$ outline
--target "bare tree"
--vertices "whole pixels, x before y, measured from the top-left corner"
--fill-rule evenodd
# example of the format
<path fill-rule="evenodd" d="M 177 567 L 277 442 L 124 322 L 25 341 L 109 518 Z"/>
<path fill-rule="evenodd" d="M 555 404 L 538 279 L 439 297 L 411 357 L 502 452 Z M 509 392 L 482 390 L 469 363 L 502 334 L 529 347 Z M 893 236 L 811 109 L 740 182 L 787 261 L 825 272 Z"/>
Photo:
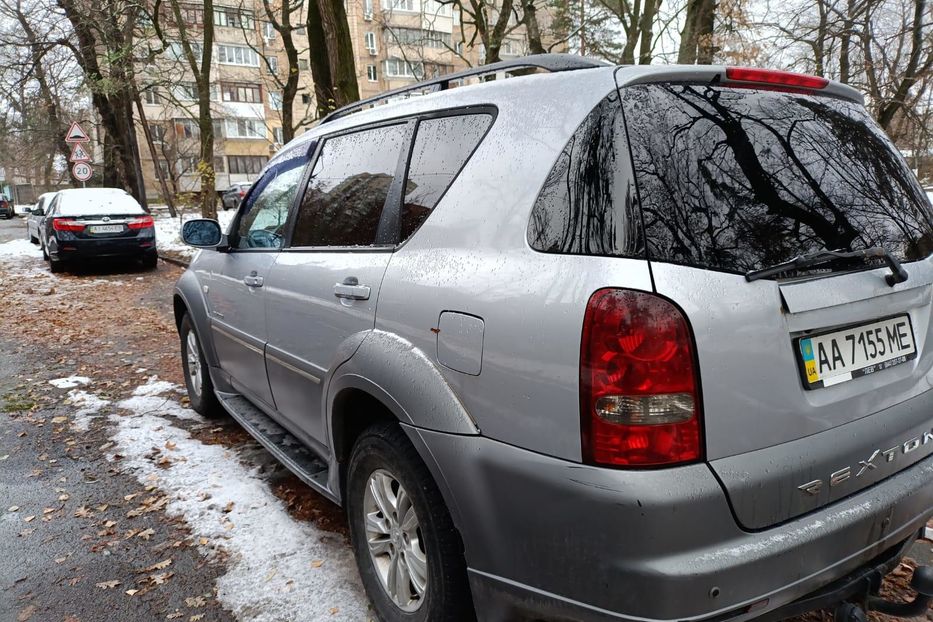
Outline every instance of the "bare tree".
<path fill-rule="evenodd" d="M 353 102 L 359 100 L 359 91 L 355 66 L 355 60 L 345 8 L 342 0 L 308 0 L 308 9 L 306 24 L 309 41 L 309 53 L 310 67 L 314 78 L 315 94 L 318 116 L 323 116 L 332 110 Z"/>

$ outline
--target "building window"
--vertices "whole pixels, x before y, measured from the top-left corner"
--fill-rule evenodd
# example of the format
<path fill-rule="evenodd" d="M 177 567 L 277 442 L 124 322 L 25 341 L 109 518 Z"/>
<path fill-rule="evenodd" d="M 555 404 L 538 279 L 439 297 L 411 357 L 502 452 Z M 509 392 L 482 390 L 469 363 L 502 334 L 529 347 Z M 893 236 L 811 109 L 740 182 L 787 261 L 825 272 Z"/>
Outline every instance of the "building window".
<path fill-rule="evenodd" d="M 154 123 L 150 123 L 149 128 L 153 143 L 157 144 L 161 144 L 165 142 L 166 128 L 164 125 Z"/>
<path fill-rule="evenodd" d="M 455 45 L 455 50 L 457 54 L 462 56 L 463 54 L 463 47 L 464 45 L 462 41 L 458 41 Z"/>
<path fill-rule="evenodd" d="M 377 77 L 377 69 L 375 65 L 367 65 L 367 77 L 370 82 L 376 82 L 378 78 Z"/>
<path fill-rule="evenodd" d="M 200 137 L 200 132 L 198 124 L 193 119 L 175 119 L 174 124 L 175 134 L 176 138 L 192 139 Z"/>
<path fill-rule="evenodd" d="M 159 87 L 153 85 L 146 88 L 143 93 L 143 97 L 146 104 L 150 104 L 152 105 L 161 103 L 161 96 L 159 91 Z"/>
<path fill-rule="evenodd" d="M 243 139 L 262 139 L 266 138 L 263 125 L 259 120 L 238 118 L 240 119 L 225 119 L 226 137 L 230 139 L 236 138 Z"/>
<path fill-rule="evenodd" d="M 363 6 L 364 20 L 368 21 L 372 20 L 373 16 L 373 0 L 364 0 Z"/>
<path fill-rule="evenodd" d="M 414 11 L 419 10 L 416 4 L 416 0 L 392 0 L 391 5 L 391 10 L 410 11 Z"/>
<path fill-rule="evenodd" d="M 193 101 L 198 99 L 197 85 L 193 82 L 180 82 L 173 86 L 173 93 L 176 99 L 182 101 Z"/>
<path fill-rule="evenodd" d="M 284 137 L 283 128 L 279 127 L 275 127 L 277 128 L 273 128 L 273 138 L 275 143 L 280 144 L 284 144 Z"/>
<path fill-rule="evenodd" d="M 180 42 L 170 42 L 166 49 L 165 54 L 169 59 L 174 60 L 187 61 L 186 57 L 184 53 L 184 45 Z M 192 52 L 196 59 L 200 59 L 202 54 L 202 48 L 200 42 L 190 42 L 190 47 Z"/>
<path fill-rule="evenodd" d="M 364 46 L 368 49 L 369 53 L 374 55 L 377 53 L 376 40 L 375 33 L 371 32 L 364 32 Z"/>
<path fill-rule="evenodd" d="M 307 59 L 303 58 L 299 58 L 298 61 L 298 69 L 302 71 L 307 71 L 309 68 L 309 62 Z"/>
<path fill-rule="evenodd" d="M 222 64 L 228 64 L 259 67 L 258 54 L 249 47 L 228 45 L 217 45 L 218 58 L 218 62 Z"/>
<path fill-rule="evenodd" d="M 230 174 L 258 174 L 269 159 L 263 156 L 239 156 L 231 155 L 227 156 Z"/>
<path fill-rule="evenodd" d="M 214 7 L 214 23 L 216 26 L 238 28 L 250 30 L 254 29 L 254 17 L 252 11 L 229 7 Z"/>
<path fill-rule="evenodd" d="M 224 158 L 221 156 L 214 156 L 213 161 L 213 166 L 215 173 L 225 173 L 225 167 Z"/>
<path fill-rule="evenodd" d="M 422 63 L 418 62 L 410 63 L 402 59 L 394 58 L 390 58 L 385 61 L 385 74 L 387 77 L 402 78 L 413 78 L 420 79 L 424 72 Z"/>
<path fill-rule="evenodd" d="M 240 83 L 221 83 L 221 87 L 222 101 L 227 102 L 252 103 L 261 103 L 262 99 L 261 94 L 261 88 L 258 84 Z"/>
<path fill-rule="evenodd" d="M 157 163 L 159 167 L 161 174 L 163 178 L 170 178 L 170 168 L 168 162 L 164 160 L 158 160 Z"/>
<path fill-rule="evenodd" d="M 213 130 L 213 134 L 215 139 L 222 139 L 225 135 L 224 131 L 225 127 L 224 120 L 220 119 L 213 119 L 212 122 Z"/>
<path fill-rule="evenodd" d="M 274 74 L 278 72 L 278 58 L 273 55 L 265 56 L 267 66 L 270 72 Z"/>
<path fill-rule="evenodd" d="M 263 33 L 264 38 L 268 41 L 270 41 L 274 38 L 276 34 L 276 30 L 272 22 L 267 21 L 262 23 Z"/>
<path fill-rule="evenodd" d="M 273 92 L 269 91 L 269 105 L 272 110 L 278 111 L 282 110 L 282 105 L 283 101 L 281 92 Z"/>
<path fill-rule="evenodd" d="M 412 28 L 387 28 L 384 32 L 384 36 L 387 43 L 392 43 L 400 45 L 414 45 L 422 47 L 441 49 L 449 49 L 452 45 L 452 38 L 450 33 L 444 33 L 436 31 Z"/>
<path fill-rule="evenodd" d="M 195 156 L 179 156 L 176 162 L 176 171 L 179 175 L 194 174 L 197 172 L 197 167 L 199 160 L 199 158 Z"/>
<path fill-rule="evenodd" d="M 308 94 L 302 94 L 301 97 L 302 104 L 309 105 L 310 105 L 311 101 L 311 96 Z"/>

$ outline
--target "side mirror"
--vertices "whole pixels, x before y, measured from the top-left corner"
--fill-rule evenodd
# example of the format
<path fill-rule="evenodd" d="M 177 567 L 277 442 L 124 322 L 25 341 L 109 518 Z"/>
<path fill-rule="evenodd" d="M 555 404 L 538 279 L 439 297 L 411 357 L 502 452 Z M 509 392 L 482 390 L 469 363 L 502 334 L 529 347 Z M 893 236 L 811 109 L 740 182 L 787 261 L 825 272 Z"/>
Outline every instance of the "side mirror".
<path fill-rule="evenodd" d="M 222 245 L 224 238 L 220 225 L 216 220 L 208 219 L 193 219 L 185 222 L 182 227 L 182 238 L 185 243 L 192 246 L 200 248 L 216 248 Z"/>
<path fill-rule="evenodd" d="M 34 208 L 30 210 L 31 214 L 39 216 L 43 216 L 45 211 L 41 208 Z"/>

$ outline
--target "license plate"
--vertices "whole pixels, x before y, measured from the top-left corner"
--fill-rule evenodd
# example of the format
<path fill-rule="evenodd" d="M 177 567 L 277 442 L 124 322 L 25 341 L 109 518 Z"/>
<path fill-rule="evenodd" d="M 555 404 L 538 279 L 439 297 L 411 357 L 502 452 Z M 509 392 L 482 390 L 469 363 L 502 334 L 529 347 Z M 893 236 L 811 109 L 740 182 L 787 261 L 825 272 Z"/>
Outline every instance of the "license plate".
<path fill-rule="evenodd" d="M 94 225 L 89 227 L 90 233 L 94 234 L 103 233 L 119 233 L 123 231 L 123 225 Z"/>
<path fill-rule="evenodd" d="M 827 333 L 798 338 L 798 354 L 802 369 L 806 388 L 811 389 L 831 386 L 886 369 L 906 362 L 916 357 L 916 348 L 910 318 L 907 314 Z"/>

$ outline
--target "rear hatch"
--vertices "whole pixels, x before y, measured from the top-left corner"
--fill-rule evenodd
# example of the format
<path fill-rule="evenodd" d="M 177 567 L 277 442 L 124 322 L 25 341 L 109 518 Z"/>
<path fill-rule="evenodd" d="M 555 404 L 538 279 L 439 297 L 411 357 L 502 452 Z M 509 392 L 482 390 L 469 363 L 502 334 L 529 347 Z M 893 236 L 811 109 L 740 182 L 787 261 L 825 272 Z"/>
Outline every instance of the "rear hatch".
<path fill-rule="evenodd" d="M 711 81 L 633 84 L 620 88 L 643 217 L 647 248 L 656 290 L 682 307 L 691 324 L 697 345 L 708 461 L 724 488 L 741 525 L 757 530 L 793 518 L 864 489 L 933 453 L 933 331 L 930 327 L 933 235 L 930 203 L 900 155 L 858 102 L 810 91 L 724 83 L 717 78 Z M 821 250 L 856 251 L 878 247 L 886 249 L 906 269 L 908 280 L 889 285 L 892 269 L 877 259 L 840 260 L 748 281 L 745 274 Z"/>

